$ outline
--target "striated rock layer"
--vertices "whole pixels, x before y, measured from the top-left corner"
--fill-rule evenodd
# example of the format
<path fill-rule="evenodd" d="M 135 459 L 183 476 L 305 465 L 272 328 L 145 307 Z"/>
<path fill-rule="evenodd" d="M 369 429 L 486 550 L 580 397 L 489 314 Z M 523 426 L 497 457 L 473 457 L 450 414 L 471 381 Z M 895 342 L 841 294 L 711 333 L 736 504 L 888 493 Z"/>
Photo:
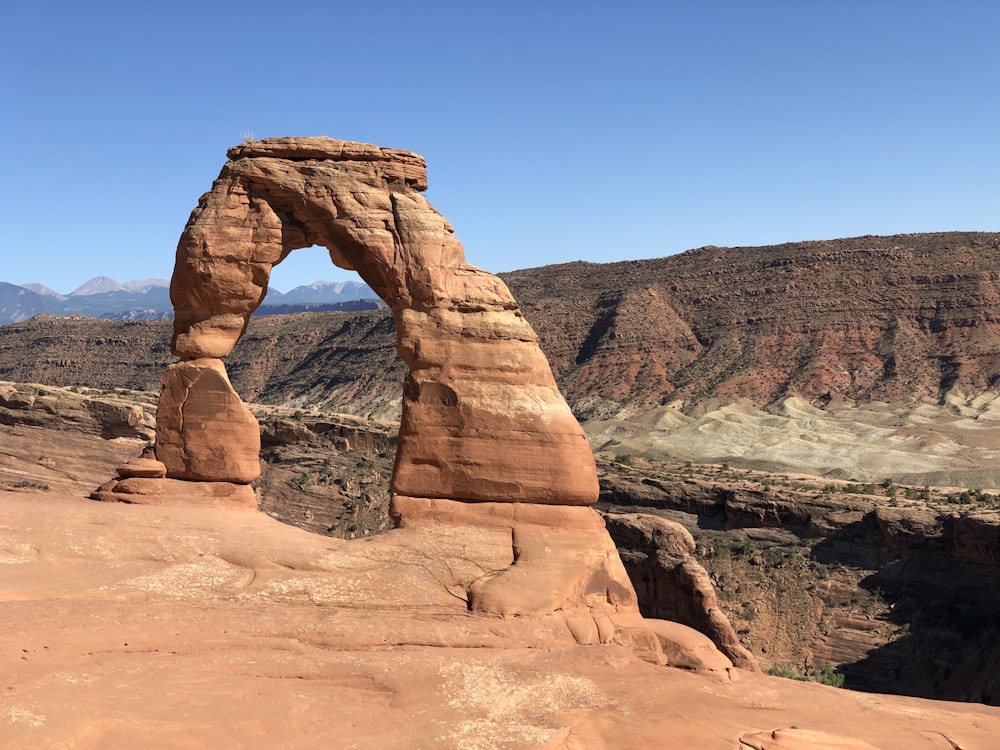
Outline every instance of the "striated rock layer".
<path fill-rule="evenodd" d="M 694 557 L 696 545 L 690 533 L 679 523 L 647 514 L 606 514 L 605 519 L 609 533 L 620 551 L 623 563 L 636 590 L 639 601 L 647 603 L 642 614 L 655 618 L 660 618 L 685 624 L 705 634 L 737 667 L 756 671 L 760 669 L 755 658 L 741 643 L 731 623 L 721 609 L 709 575 Z"/>
<path fill-rule="evenodd" d="M 951 391 L 977 395 L 993 389 L 1000 360 L 1000 233 L 945 232 L 887 236 L 869 236 L 758 247 L 706 247 L 659 259 L 601 264 L 579 262 L 524 270 L 503 275 L 538 332 L 564 392 L 578 415 L 604 419 L 625 407 L 656 406 L 677 401 L 691 406 L 715 399 L 727 404 L 744 397 L 761 406 L 793 394 L 815 404 L 845 401 L 909 404 L 942 398 Z"/>
<path fill-rule="evenodd" d="M 326 138 L 275 138 L 234 146 L 218 179 L 193 212 L 179 242 L 171 288 L 175 317 L 172 351 L 183 361 L 163 374 L 161 402 L 171 407 L 158 432 L 158 456 L 166 465 L 170 478 L 246 482 L 255 476 L 248 457 L 256 453 L 256 425 L 239 412 L 221 362 L 245 331 L 249 317 L 264 298 L 271 268 L 298 248 L 323 244 L 338 267 L 355 270 L 390 306 L 395 320 L 398 352 L 408 366 L 393 488 L 399 494 L 413 497 L 577 505 L 593 504 L 598 493 L 596 473 L 585 436 L 559 392 L 535 335 L 502 280 L 469 264 L 450 224 L 419 193 L 427 187 L 424 159 L 412 153 Z M 215 398 L 224 432 L 212 421 L 190 431 L 191 417 L 204 421 Z M 192 375 L 193 361 L 207 378 Z M 192 378 L 205 386 L 191 389 Z"/>

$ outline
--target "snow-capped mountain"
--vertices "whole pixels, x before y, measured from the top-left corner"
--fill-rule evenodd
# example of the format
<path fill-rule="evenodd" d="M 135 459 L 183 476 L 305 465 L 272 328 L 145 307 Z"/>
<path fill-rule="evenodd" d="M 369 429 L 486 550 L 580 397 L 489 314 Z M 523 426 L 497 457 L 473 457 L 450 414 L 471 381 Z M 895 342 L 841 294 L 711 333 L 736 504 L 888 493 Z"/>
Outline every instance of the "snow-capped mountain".
<path fill-rule="evenodd" d="M 169 280 L 163 279 L 150 278 L 146 279 L 124 282 L 121 286 L 128 291 L 141 294 L 146 293 L 152 290 L 161 288 L 168 289 L 170 284 Z"/>
<path fill-rule="evenodd" d="M 91 279 L 69 293 L 69 297 L 86 296 L 124 291 L 128 291 L 124 286 L 112 278 L 104 276 L 99 276 Z"/>
<path fill-rule="evenodd" d="M 65 296 L 44 285 L 37 283 L 29 283 L 21 285 L 22 288 L 43 296 L 52 297 L 62 300 L 67 298 Z"/>
<path fill-rule="evenodd" d="M 317 281 L 310 284 L 296 287 L 285 294 L 270 287 L 264 304 L 323 304 L 368 298 L 377 298 L 376 294 L 363 282 L 347 281 L 332 282 L 326 281 Z"/>
<path fill-rule="evenodd" d="M 111 277 L 99 276 L 88 281 L 64 296 L 43 285 L 35 283 L 20 286 L 0 281 L 0 326 L 22 321 L 39 314 L 62 315 L 78 314 L 110 319 L 155 319 L 172 317 L 173 309 L 169 297 L 169 282 L 162 279 L 144 279 L 120 283 Z M 296 287 L 286 294 L 271 289 L 256 314 L 274 314 L 284 312 L 373 309 L 384 306 L 371 289 L 361 282 L 348 281 L 338 282 L 317 281 L 312 284 Z"/>

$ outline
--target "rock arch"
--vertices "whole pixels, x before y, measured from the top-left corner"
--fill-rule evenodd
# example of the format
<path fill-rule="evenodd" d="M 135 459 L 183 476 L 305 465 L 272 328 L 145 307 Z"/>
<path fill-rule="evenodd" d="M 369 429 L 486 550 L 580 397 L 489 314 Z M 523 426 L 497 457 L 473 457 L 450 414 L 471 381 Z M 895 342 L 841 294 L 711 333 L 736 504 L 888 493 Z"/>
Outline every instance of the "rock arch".
<path fill-rule="evenodd" d="M 492 615 L 561 615 L 574 641 L 586 645 L 614 641 L 659 664 L 666 663 L 663 644 L 710 669 L 729 669 L 733 665 L 702 636 L 681 626 L 641 619 L 634 590 L 601 516 L 589 507 L 598 497 L 596 469 L 585 435 L 561 395 L 535 335 L 502 280 L 467 263 L 450 224 L 425 200 L 426 171 L 423 159 L 414 153 L 325 138 L 274 138 L 235 146 L 210 191 L 201 197 L 179 240 L 170 291 L 175 313 L 172 352 L 179 358 L 162 374 L 155 452 L 129 462 L 91 495 L 95 500 L 258 507 L 251 483 L 259 473 L 259 425 L 230 384 L 223 361 L 245 331 L 250 315 L 264 299 L 271 269 L 296 248 L 325 245 L 337 266 L 357 272 L 390 306 L 396 323 L 398 352 L 408 366 L 392 487 L 396 494 L 389 509 L 398 528 L 383 544 L 419 547 L 437 586 L 466 601 L 470 611 Z"/>
<path fill-rule="evenodd" d="M 258 476 L 259 433 L 256 421 L 229 383 L 223 360 L 245 331 L 249 317 L 264 298 L 271 268 L 297 248 L 325 245 L 335 265 L 357 272 L 390 307 L 396 323 L 398 352 L 408 366 L 392 489 L 399 497 L 585 506 L 597 500 L 596 468 L 584 434 L 560 393 L 536 337 L 502 280 L 465 262 L 463 249 L 450 224 L 422 195 L 427 186 L 425 160 L 410 152 L 327 138 L 275 138 L 248 142 L 232 148 L 217 180 L 194 209 L 179 241 L 170 292 L 175 312 L 172 352 L 180 359 L 163 374 L 158 412 L 156 456 L 175 480 L 247 484 Z"/>

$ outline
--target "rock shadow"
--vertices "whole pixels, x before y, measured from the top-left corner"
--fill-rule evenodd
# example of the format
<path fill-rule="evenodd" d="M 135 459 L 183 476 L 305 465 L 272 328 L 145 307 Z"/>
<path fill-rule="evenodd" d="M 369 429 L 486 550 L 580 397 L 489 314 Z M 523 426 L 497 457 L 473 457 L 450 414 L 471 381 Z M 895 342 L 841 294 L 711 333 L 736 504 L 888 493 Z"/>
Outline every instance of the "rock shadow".
<path fill-rule="evenodd" d="M 934 699 L 1000 704 L 1000 592 L 996 567 L 954 558 L 939 540 L 916 549 L 891 549 L 872 511 L 861 520 L 844 526 L 812 547 L 811 558 L 828 566 L 841 565 L 869 572 L 859 583 L 884 608 L 876 618 L 897 627 L 901 636 L 873 650 L 860 660 L 836 666 L 845 675 L 845 688 L 868 692 L 880 692 Z"/>

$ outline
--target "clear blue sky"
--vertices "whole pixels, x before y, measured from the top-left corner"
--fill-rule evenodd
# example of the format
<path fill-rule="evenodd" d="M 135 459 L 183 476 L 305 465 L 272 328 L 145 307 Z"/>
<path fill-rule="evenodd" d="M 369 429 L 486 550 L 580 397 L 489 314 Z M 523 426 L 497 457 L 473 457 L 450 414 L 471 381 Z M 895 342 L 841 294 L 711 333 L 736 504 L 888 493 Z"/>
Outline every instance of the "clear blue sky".
<path fill-rule="evenodd" d="M 494 272 L 575 260 L 605 261 L 662 256 L 705 245 L 754 245 L 858 235 L 947 230 L 1000 231 L 1000 3 L 992 0 L 758 0 L 669 2 L 560 0 L 345 2 L 170 1 L 6 2 L 0 25 L 2 282 L 40 282 L 64 293 L 97 274 L 124 280 L 170 276 L 176 242 L 190 211 L 217 175 L 229 146 L 252 136 L 325 135 L 418 151 L 429 160 L 430 200 L 453 224 L 471 262 Z M 352 278 L 319 253 L 302 249 L 276 270 L 272 283 L 280 290 L 319 279 Z"/>

